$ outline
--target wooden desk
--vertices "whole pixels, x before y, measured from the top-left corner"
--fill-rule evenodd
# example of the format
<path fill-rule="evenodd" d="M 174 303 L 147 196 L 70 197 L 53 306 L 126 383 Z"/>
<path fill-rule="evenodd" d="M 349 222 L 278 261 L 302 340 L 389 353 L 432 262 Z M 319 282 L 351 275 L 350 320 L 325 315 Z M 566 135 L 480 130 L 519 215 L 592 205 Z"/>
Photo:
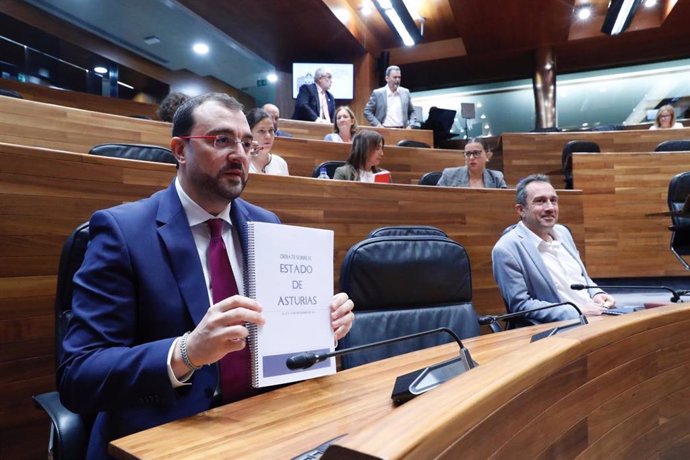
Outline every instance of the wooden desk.
<path fill-rule="evenodd" d="M 553 173 L 561 170 L 561 161 L 562 151 L 565 143 L 571 140 L 584 140 L 596 142 L 602 152 L 630 152 L 653 151 L 658 144 L 665 140 L 690 138 L 690 128 L 681 129 L 606 131 L 602 131 L 555 133 L 506 133 L 502 134 L 503 158 L 503 169 L 506 180 L 509 184 L 516 184 L 519 179 L 534 173 L 549 173 L 556 189 L 564 187 L 563 177 L 562 173 Z"/>
<path fill-rule="evenodd" d="M 582 189 L 584 201 L 585 246 L 588 273 L 593 277 L 687 276 L 687 272 L 676 259 L 669 249 L 671 233 L 667 230 L 672 218 L 663 215 L 647 216 L 668 211 L 667 198 L 668 185 L 673 175 L 690 169 L 688 153 L 670 152 L 661 153 L 649 152 L 591 154 L 577 153 L 573 155 L 574 187 Z"/>
<path fill-rule="evenodd" d="M 336 436 L 349 433 L 328 450 L 324 459 L 475 458 L 594 458 L 689 458 L 690 442 L 690 306 L 681 304 L 610 318 L 529 345 L 528 340 L 537 327 L 479 337 L 464 342 L 480 366 L 395 409 L 389 399 L 394 377 L 452 356 L 457 348 L 452 344 L 404 355 L 295 385 L 123 438 L 111 443 L 111 453 L 122 459 L 191 458 L 290 458 Z"/>
<path fill-rule="evenodd" d="M 328 124 L 282 118 L 279 121 L 280 130 L 287 132 L 298 138 L 317 140 L 323 140 L 326 135 L 333 132 L 333 124 Z M 378 132 L 383 135 L 387 145 L 395 145 L 402 140 L 413 140 L 427 143 L 428 145 L 433 146 L 433 131 L 429 130 L 413 129 L 405 129 L 374 127 L 366 125 L 360 125 L 360 129 L 370 129 Z"/>

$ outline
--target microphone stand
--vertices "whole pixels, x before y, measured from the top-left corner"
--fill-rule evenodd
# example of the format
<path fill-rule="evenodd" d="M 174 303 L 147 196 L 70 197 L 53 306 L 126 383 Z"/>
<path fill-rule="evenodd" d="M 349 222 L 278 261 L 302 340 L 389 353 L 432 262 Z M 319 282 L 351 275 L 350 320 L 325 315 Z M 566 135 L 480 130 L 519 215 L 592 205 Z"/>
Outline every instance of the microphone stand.
<path fill-rule="evenodd" d="M 620 289 L 643 290 L 647 290 L 647 291 L 656 289 L 669 291 L 672 295 L 670 301 L 674 303 L 683 302 L 680 297 L 690 295 L 690 290 L 679 290 L 677 291 L 671 288 L 664 286 L 633 286 L 611 285 L 591 285 L 573 284 L 569 287 L 574 290 L 595 289 L 599 288 L 610 289 Z"/>
<path fill-rule="evenodd" d="M 446 381 L 477 366 L 471 357 L 469 350 L 465 348 L 456 333 L 447 327 L 439 328 L 403 336 L 326 353 L 316 353 L 310 352 L 302 353 L 289 357 L 286 361 L 286 365 L 290 370 L 306 369 L 317 363 L 329 358 L 412 339 L 432 334 L 443 332 L 450 334 L 460 347 L 460 355 L 455 358 L 397 377 L 391 396 L 395 405 L 399 405 L 442 384 Z"/>
<path fill-rule="evenodd" d="M 566 305 L 572 306 L 579 313 L 579 321 L 576 323 L 572 323 L 556 327 L 539 333 L 532 336 L 531 341 L 532 342 L 545 338 L 581 325 L 588 324 L 588 321 L 581 311 L 574 303 L 566 301 L 561 303 L 546 305 L 527 310 L 520 311 L 498 316 L 491 315 L 478 317 L 478 321 L 480 325 L 492 325 L 498 321 L 504 320 L 508 320 L 519 317 L 523 317 L 532 312 L 534 312 Z"/>

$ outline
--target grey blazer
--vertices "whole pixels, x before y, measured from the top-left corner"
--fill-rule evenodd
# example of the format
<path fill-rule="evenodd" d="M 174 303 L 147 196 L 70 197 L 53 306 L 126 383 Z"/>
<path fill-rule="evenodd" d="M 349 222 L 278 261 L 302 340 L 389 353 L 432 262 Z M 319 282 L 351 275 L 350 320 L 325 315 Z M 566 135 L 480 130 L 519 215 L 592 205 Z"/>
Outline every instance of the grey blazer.
<path fill-rule="evenodd" d="M 512 229 L 506 232 L 495 245 L 492 251 L 493 274 L 509 312 L 514 312 L 532 309 L 541 306 L 562 302 L 558 295 L 553 281 L 537 249 L 528 238 L 530 230 L 523 226 L 517 225 Z M 587 285 L 596 285 L 588 275 L 577 250 L 569 230 L 564 226 L 557 224 L 553 229 L 557 239 L 561 241 L 565 249 L 573 256 L 580 266 Z M 579 317 L 572 307 L 562 306 L 531 313 L 528 317 L 533 320 L 540 322 L 550 322 Z M 603 291 L 599 289 L 589 289 L 590 298 Z"/>
<path fill-rule="evenodd" d="M 437 184 L 439 186 L 462 187 L 467 187 L 470 185 L 469 172 L 467 166 L 460 166 L 462 167 L 445 168 L 442 173 L 442 175 Z M 488 169 L 485 169 L 483 175 L 483 180 L 485 188 L 507 188 L 502 172 Z"/>
<path fill-rule="evenodd" d="M 364 115 L 368 122 L 373 126 L 381 126 L 386 117 L 387 111 L 387 97 L 386 90 L 387 86 L 373 90 L 364 110 Z M 417 121 L 413 105 L 412 104 L 409 90 L 400 86 L 397 91 L 400 93 L 404 127 L 411 125 L 416 125 Z"/>

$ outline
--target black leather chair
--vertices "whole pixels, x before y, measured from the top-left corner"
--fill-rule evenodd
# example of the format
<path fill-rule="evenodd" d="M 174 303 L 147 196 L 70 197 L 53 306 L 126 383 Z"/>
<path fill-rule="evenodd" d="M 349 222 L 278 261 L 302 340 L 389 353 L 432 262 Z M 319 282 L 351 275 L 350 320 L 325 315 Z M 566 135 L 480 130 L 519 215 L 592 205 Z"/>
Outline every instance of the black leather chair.
<path fill-rule="evenodd" d="M 425 142 L 413 140 L 403 140 L 405 139 L 401 140 L 397 143 L 398 148 L 399 147 L 406 147 L 427 148 L 431 148 L 431 146 Z"/>
<path fill-rule="evenodd" d="M 431 171 L 433 172 L 428 172 L 423 175 L 418 181 L 418 185 L 428 185 L 432 186 L 436 186 L 441 177 L 442 173 L 441 171 Z"/>
<path fill-rule="evenodd" d="M 690 140 L 670 140 L 664 141 L 658 144 L 655 149 L 655 152 L 667 152 L 686 151 L 690 151 Z"/>
<path fill-rule="evenodd" d="M 480 334 L 477 319 L 472 303 L 472 284 L 469 258 L 463 246 L 446 237 L 427 235 L 411 236 L 388 236 L 368 238 L 352 246 L 343 260 L 340 278 L 340 289 L 345 292 L 353 299 L 357 317 L 350 333 L 340 341 L 340 349 L 442 327 L 449 327 L 462 339 Z M 451 338 L 444 334 L 434 334 L 419 338 L 342 356 L 342 367 L 348 368 L 423 348 L 448 342 Z"/>
<path fill-rule="evenodd" d="M 572 161 L 572 153 L 577 152 L 601 152 L 598 144 L 594 142 L 577 140 L 573 140 L 566 143 L 562 151 L 562 167 L 565 178 L 565 189 L 573 189 Z"/>
<path fill-rule="evenodd" d="M 431 236 L 448 237 L 444 231 L 432 226 L 384 226 L 386 227 L 381 227 L 374 230 L 369 233 L 366 238 L 382 237 L 387 236 L 422 236 L 426 235 Z"/>
<path fill-rule="evenodd" d="M 19 92 L 9 89 L 0 88 L 0 96 L 4 96 L 16 98 L 23 99 L 23 97 Z"/>
<path fill-rule="evenodd" d="M 329 161 L 323 162 L 315 167 L 311 176 L 315 178 L 319 177 L 320 171 L 322 167 L 325 167 L 329 178 L 333 178 L 335 170 L 339 167 L 345 165 L 346 162 L 338 160 L 339 161 L 333 160 L 335 161 Z"/>
<path fill-rule="evenodd" d="M 101 144 L 94 147 L 89 151 L 89 154 L 103 156 L 131 159 L 154 162 L 174 164 L 177 164 L 175 157 L 169 149 L 160 146 L 137 144 L 123 144 L 117 143 L 115 144 Z"/>
<path fill-rule="evenodd" d="M 47 413 L 51 420 L 49 448 L 49 455 L 55 460 L 85 458 L 93 417 L 85 416 L 74 413 L 62 405 L 58 393 L 56 391 L 33 396 L 36 405 Z M 59 263 L 55 304 L 55 353 L 56 369 L 61 362 L 64 354 L 62 343 L 71 315 L 72 294 L 73 290 L 72 278 L 82 264 L 89 238 L 89 226 L 87 222 L 76 228 L 64 243 Z"/>
<path fill-rule="evenodd" d="M 690 265 L 683 256 L 690 256 L 690 209 L 685 204 L 690 193 L 690 171 L 678 174 L 671 179 L 668 190 L 668 206 L 670 211 L 676 213 L 684 213 L 677 215 L 672 215 L 672 224 L 669 228 L 672 232 L 670 244 L 670 248 L 672 252 L 682 265 L 688 270 L 690 270 Z"/>

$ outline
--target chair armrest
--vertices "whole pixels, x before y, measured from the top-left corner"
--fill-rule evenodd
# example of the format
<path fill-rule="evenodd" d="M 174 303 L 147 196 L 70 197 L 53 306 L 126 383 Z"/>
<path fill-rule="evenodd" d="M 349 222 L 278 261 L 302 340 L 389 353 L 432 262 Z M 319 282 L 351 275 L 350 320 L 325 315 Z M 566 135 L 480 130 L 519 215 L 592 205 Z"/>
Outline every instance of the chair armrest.
<path fill-rule="evenodd" d="M 51 392 L 38 395 L 32 397 L 37 406 L 46 412 L 50 418 L 52 423 L 52 433 L 51 438 L 52 444 L 49 448 L 53 455 L 53 459 L 70 459 L 85 458 L 89 437 L 90 427 L 80 415 L 73 412 L 62 405 L 58 392 Z"/>

